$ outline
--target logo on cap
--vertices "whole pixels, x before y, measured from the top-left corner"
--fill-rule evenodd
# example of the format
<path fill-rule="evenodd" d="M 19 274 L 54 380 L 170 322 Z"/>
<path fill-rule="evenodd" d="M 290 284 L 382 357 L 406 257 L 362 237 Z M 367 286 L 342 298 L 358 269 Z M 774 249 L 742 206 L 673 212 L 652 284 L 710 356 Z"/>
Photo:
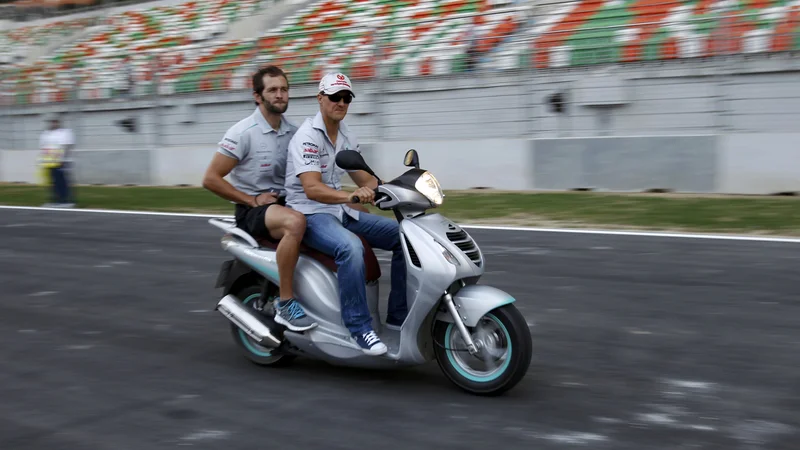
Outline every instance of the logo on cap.
<path fill-rule="evenodd" d="M 339 74 L 338 76 L 337 74 L 337 78 L 340 80 L 344 80 L 344 75 Z"/>

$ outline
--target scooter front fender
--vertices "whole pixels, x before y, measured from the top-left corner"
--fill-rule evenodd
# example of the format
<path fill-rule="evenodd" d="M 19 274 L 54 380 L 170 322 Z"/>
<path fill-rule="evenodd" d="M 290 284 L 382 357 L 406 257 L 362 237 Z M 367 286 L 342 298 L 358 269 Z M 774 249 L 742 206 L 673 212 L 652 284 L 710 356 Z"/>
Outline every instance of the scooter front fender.
<path fill-rule="evenodd" d="M 481 317 L 487 313 L 499 307 L 515 302 L 515 298 L 509 294 L 499 289 L 490 286 L 473 284 L 465 286 L 456 292 L 453 297 L 453 301 L 466 326 L 471 327 L 476 326 Z M 436 320 L 453 323 L 453 318 L 449 312 L 437 312 Z"/>

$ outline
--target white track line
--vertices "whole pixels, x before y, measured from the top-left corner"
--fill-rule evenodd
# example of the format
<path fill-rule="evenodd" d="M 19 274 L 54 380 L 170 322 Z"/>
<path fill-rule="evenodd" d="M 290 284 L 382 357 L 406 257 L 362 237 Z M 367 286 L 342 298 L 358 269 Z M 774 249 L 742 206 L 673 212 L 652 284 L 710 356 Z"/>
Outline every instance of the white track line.
<path fill-rule="evenodd" d="M 460 225 L 464 228 L 503 231 L 515 231 L 561 233 L 609 235 L 670 238 L 724 240 L 787 243 L 800 243 L 800 238 L 758 236 L 715 234 L 708 234 L 665 232 L 656 232 L 592 229 L 549 228 L 502 226 L 476 225 Z M 203 214 L 124 210 L 86 209 L 78 208 L 56 208 L 42 207 L 10 206 L 0 205 L 0 209 L 70 212 L 111 214 L 163 216 L 174 217 L 209 218 L 233 218 L 233 215 L 215 214 Z"/>
<path fill-rule="evenodd" d="M 510 231 L 530 231 L 560 233 L 587 234 L 610 235 L 652 237 L 699 239 L 726 240 L 749 241 L 791 243 L 800 243 L 800 238 L 756 236 L 725 234 L 706 234 L 690 233 L 668 232 L 658 232 L 614 230 L 590 229 L 550 228 L 526 227 L 500 226 L 468 225 L 462 225 L 462 228 Z"/>
<path fill-rule="evenodd" d="M 53 211 L 66 212 L 98 213 L 105 214 L 143 215 L 161 216 L 182 217 L 209 218 L 233 218 L 233 215 L 217 214 L 218 215 L 208 214 L 180 213 L 148 211 L 124 210 L 87 209 L 81 208 L 63 208 L 41 207 L 11 206 L 0 205 L 0 209 L 21 210 Z"/>

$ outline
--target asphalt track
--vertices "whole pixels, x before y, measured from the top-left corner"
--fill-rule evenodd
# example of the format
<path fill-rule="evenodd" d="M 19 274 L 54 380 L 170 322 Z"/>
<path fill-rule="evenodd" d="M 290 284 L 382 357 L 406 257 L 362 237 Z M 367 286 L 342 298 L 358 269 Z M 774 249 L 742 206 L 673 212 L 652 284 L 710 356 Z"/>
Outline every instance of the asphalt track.
<path fill-rule="evenodd" d="M 347 369 L 302 359 L 286 369 L 264 369 L 247 362 L 234 348 L 224 317 L 211 310 L 219 295 L 212 287 L 220 264 L 226 257 L 218 244 L 220 233 L 202 218 L 96 214 L 67 211 L 0 210 L 0 449 L 151 450 L 189 446 L 200 449 L 288 448 L 307 449 L 621 449 L 797 449 L 800 425 L 800 244 L 506 231 L 471 230 L 489 259 L 484 282 L 512 292 L 530 323 L 536 349 L 530 372 L 517 388 L 500 398 L 475 398 L 451 386 L 433 362 L 426 366 L 393 372 Z"/>

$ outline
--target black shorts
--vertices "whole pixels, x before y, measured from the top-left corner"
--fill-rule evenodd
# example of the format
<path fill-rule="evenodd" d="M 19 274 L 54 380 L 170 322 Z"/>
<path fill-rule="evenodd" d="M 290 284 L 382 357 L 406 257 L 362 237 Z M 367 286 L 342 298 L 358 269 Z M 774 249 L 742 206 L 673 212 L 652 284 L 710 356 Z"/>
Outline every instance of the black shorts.
<path fill-rule="evenodd" d="M 279 197 L 277 202 L 256 207 L 252 207 L 245 205 L 237 204 L 235 210 L 235 218 L 237 226 L 255 238 L 266 239 L 275 242 L 279 241 L 271 236 L 265 224 L 265 215 L 267 210 L 270 206 L 277 205 L 285 206 L 285 197 Z"/>

